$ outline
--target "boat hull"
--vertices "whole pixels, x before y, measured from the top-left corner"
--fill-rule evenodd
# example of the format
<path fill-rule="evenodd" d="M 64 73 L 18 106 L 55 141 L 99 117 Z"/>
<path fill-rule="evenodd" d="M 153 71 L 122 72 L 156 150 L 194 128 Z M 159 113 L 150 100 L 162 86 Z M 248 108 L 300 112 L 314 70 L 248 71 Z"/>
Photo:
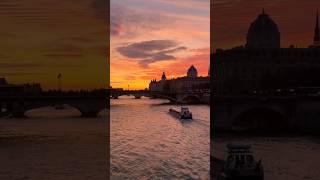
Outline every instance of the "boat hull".
<path fill-rule="evenodd" d="M 231 172 L 227 170 L 225 170 L 225 174 L 226 178 L 224 179 L 231 180 L 262 180 L 264 179 L 264 175 L 263 170 L 261 167 L 259 170 L 251 171 L 246 171 L 248 172 L 243 171 Z"/>
<path fill-rule="evenodd" d="M 225 180 L 264 180 L 263 176 L 254 177 L 252 176 L 241 176 L 239 177 L 226 177 Z"/>
<path fill-rule="evenodd" d="M 191 120 L 192 119 L 192 115 L 188 116 L 184 116 L 179 113 L 181 112 L 174 110 L 176 109 L 169 109 L 169 113 L 173 116 L 179 119 L 184 120 Z"/>

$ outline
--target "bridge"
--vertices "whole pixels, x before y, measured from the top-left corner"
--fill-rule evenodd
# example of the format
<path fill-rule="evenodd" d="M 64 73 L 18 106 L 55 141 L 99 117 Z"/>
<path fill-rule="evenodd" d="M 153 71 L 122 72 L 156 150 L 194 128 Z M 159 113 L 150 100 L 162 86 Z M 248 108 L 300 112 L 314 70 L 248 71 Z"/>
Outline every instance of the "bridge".
<path fill-rule="evenodd" d="M 163 92 L 153 92 L 153 96 L 158 97 L 156 98 L 161 98 L 171 100 L 169 101 L 173 103 L 190 104 L 209 104 L 210 102 L 210 91 L 193 91 L 189 90 L 191 91 L 187 91 L 174 93 L 167 92 L 169 93 Z"/>
<path fill-rule="evenodd" d="M 130 90 L 114 89 L 110 89 L 110 95 L 109 93 L 110 98 L 114 99 L 118 99 L 120 96 L 127 95 L 131 95 L 135 97 L 135 99 L 141 99 L 142 96 L 149 97 L 151 97 L 152 96 L 150 92 L 146 90 Z"/>
<path fill-rule="evenodd" d="M 139 90 L 131 90 L 133 91 L 126 90 L 112 89 L 110 92 L 110 98 L 116 99 L 120 96 L 127 95 L 131 95 L 135 97 L 136 99 L 140 99 L 143 96 L 153 98 L 157 98 L 170 100 L 170 102 L 175 103 L 192 104 L 196 103 L 209 104 L 210 102 L 210 91 L 208 90 L 195 91 L 189 90 L 191 91 L 178 92 L 172 93 L 174 92 L 161 92 L 157 91 Z"/>
<path fill-rule="evenodd" d="M 98 113 L 107 107 L 107 97 L 104 95 L 79 95 L 57 94 L 55 95 L 20 95 L 4 96 L 0 96 L 0 117 L 11 115 L 14 117 L 25 117 L 25 113 L 30 110 L 42 107 L 60 105 L 67 104 L 79 110 L 81 114 L 81 116 L 86 117 L 97 117 Z"/>
<path fill-rule="evenodd" d="M 320 96 L 237 96 L 212 96 L 213 106 L 211 109 L 212 113 L 211 113 L 213 121 L 213 129 L 218 131 L 220 130 L 225 131 L 250 129 L 266 131 L 291 131 L 298 132 L 296 131 L 311 132 L 319 132 L 320 126 Z"/>

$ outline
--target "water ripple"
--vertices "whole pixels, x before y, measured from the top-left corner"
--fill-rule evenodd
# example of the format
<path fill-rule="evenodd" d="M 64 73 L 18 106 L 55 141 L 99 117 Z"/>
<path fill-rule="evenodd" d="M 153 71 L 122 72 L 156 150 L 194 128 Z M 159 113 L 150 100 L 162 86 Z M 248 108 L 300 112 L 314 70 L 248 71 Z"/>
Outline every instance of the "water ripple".
<path fill-rule="evenodd" d="M 144 99 L 137 100 L 130 97 L 123 97 L 119 99 L 111 101 L 111 107 L 110 111 L 111 121 L 111 179 L 209 179 L 210 128 L 209 107 L 204 105 L 190 106 L 190 108 L 196 120 L 189 122 L 182 122 L 168 114 L 169 107 L 179 108 L 179 106 L 173 105 L 161 105 L 167 101 L 142 98 Z"/>

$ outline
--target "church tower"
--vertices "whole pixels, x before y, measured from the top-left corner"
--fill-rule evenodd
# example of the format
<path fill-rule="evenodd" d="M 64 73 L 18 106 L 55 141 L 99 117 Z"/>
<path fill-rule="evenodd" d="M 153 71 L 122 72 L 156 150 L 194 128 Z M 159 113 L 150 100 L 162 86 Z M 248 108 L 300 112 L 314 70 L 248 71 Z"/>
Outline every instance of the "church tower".
<path fill-rule="evenodd" d="M 319 47 L 320 45 L 320 37 L 319 22 L 319 14 L 317 10 L 316 23 L 316 25 L 314 35 L 314 46 Z"/>
<path fill-rule="evenodd" d="M 163 72 L 161 80 L 164 81 L 166 81 L 166 77 L 165 72 Z"/>

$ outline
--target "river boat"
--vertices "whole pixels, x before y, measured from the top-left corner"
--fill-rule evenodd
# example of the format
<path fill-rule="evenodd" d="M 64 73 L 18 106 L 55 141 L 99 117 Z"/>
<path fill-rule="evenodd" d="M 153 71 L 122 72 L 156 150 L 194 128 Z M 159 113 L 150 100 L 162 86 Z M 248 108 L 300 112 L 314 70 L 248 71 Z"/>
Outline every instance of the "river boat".
<path fill-rule="evenodd" d="M 192 114 L 189 110 L 189 108 L 185 107 L 181 107 L 181 111 L 180 112 L 176 110 L 171 108 L 170 110 L 169 108 L 169 112 L 174 116 L 177 118 L 184 120 L 191 119 L 192 119 Z"/>
<path fill-rule="evenodd" d="M 254 159 L 253 154 L 249 145 L 233 144 L 229 144 L 227 145 L 228 155 L 225 163 L 224 170 L 225 179 L 228 180 L 263 180 L 264 178 L 264 173 L 263 168 L 261 162 L 261 160 L 257 161 Z"/>

